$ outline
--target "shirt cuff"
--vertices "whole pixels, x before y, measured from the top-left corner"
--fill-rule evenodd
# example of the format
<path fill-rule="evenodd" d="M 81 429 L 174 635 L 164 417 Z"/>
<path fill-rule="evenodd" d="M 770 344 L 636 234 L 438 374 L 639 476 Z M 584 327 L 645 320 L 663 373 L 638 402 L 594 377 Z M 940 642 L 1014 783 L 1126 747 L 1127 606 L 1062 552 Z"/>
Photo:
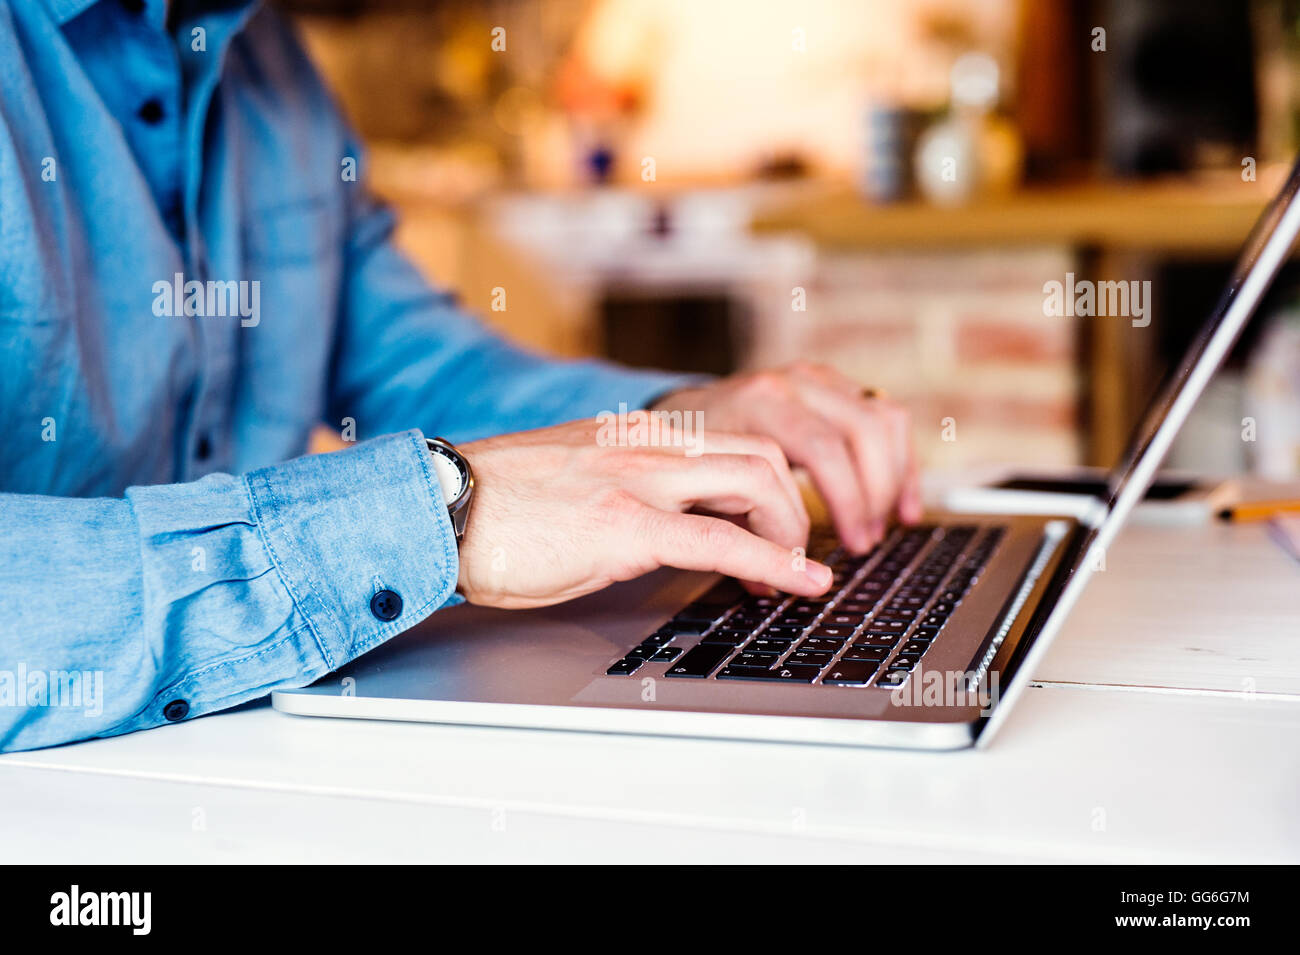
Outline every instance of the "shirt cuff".
<path fill-rule="evenodd" d="M 244 482 L 267 549 L 300 614 L 307 620 L 328 672 L 421 621 L 438 608 L 463 602 L 455 590 L 459 570 L 457 543 L 422 433 L 414 430 L 372 440 L 336 453 L 307 456 L 247 474 Z"/>
<path fill-rule="evenodd" d="M 690 388 L 701 387 L 712 383 L 717 380 L 716 376 L 699 373 L 693 374 L 664 374 L 660 380 L 653 382 L 644 395 L 640 399 L 639 403 L 631 406 L 641 409 L 648 409 L 673 393 Z"/>

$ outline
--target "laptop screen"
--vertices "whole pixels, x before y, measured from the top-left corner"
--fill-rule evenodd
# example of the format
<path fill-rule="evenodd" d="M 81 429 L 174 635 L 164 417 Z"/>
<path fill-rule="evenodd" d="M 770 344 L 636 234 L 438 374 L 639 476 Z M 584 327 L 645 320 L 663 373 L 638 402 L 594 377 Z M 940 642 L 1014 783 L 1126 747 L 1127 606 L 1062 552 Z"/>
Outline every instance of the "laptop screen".
<path fill-rule="evenodd" d="M 1211 376 L 1236 341 L 1290 249 L 1296 235 L 1296 216 L 1287 216 L 1300 190 L 1300 161 L 1296 162 L 1281 190 L 1254 225 L 1224 293 L 1179 362 L 1171 368 L 1131 434 L 1128 447 L 1108 479 L 1109 491 L 1107 513 L 1113 512 L 1139 473 L 1139 466 L 1155 453 L 1156 461 L 1140 471 L 1153 470 Z M 1157 437 L 1161 437 L 1160 447 L 1156 449 Z"/>
<path fill-rule="evenodd" d="M 1102 512 L 1087 519 L 1072 542 L 1063 569 L 1066 573 L 1060 590 L 1043 603 L 1029 627 L 1021 658 L 1009 672 L 999 704 L 982 729 L 977 745 L 987 746 L 1005 720 L 1046 653 L 1094 569 L 1097 547 L 1104 550 L 1153 479 L 1174 437 L 1262 299 L 1300 231 L 1300 162 L 1296 163 L 1282 189 L 1252 230 L 1240 259 L 1221 298 L 1177 366 L 1173 368 L 1133 432 L 1127 452 L 1108 478 L 1109 497 Z"/>

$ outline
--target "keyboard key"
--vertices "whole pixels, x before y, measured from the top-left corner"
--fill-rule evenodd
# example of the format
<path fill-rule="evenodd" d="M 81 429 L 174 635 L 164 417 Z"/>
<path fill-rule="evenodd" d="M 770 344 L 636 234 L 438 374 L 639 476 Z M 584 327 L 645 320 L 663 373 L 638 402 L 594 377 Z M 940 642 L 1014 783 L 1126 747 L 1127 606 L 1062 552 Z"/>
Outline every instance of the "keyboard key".
<path fill-rule="evenodd" d="M 884 661 L 889 651 L 890 647 L 864 646 L 855 645 L 846 649 L 841 657 L 841 661 L 869 661 L 878 664 Z"/>
<path fill-rule="evenodd" d="M 609 667 L 606 671 L 607 675 L 628 675 L 633 673 L 642 666 L 645 661 L 641 659 L 633 658 L 628 657 L 618 661 Z"/>
<path fill-rule="evenodd" d="M 878 664 L 873 662 L 848 661 L 842 660 L 831 667 L 821 681 L 825 684 L 848 686 L 865 686 L 869 681 L 878 668 Z"/>
<path fill-rule="evenodd" d="M 813 610 L 805 609 L 801 610 L 790 607 L 786 607 L 779 611 L 776 620 L 795 622 L 815 619 L 824 611 L 824 607 Z"/>
<path fill-rule="evenodd" d="M 707 644 L 701 643 L 688 651 L 673 665 L 669 667 L 666 673 L 668 677 L 706 678 L 733 650 L 729 646 L 721 644 Z"/>
<path fill-rule="evenodd" d="M 721 628 L 704 635 L 701 639 L 701 643 L 712 644 L 723 644 L 733 647 L 739 645 L 749 638 L 751 631 L 746 629 L 739 629 Z"/>
<path fill-rule="evenodd" d="M 892 648 L 901 638 L 901 634 L 884 632 L 867 631 L 854 641 L 854 646 L 871 646 Z"/>
<path fill-rule="evenodd" d="M 876 617 L 871 620 L 868 629 L 875 632 L 888 632 L 900 634 L 910 626 L 912 620 L 887 617 Z"/>
<path fill-rule="evenodd" d="M 875 601 L 867 601 L 850 600 L 837 604 L 834 608 L 836 612 L 851 614 L 862 616 L 869 614 L 873 609 L 875 605 Z"/>
<path fill-rule="evenodd" d="M 819 651 L 828 652 L 833 654 L 843 647 L 845 641 L 836 639 L 813 637 L 809 637 L 803 641 L 799 646 L 799 650 L 810 651 Z"/>
<path fill-rule="evenodd" d="M 674 619 L 665 624 L 662 630 L 676 634 L 700 634 L 712 625 L 712 620 L 706 621 Z"/>
<path fill-rule="evenodd" d="M 768 668 L 752 666 L 728 665 L 719 671 L 716 678 L 722 680 L 740 679 L 761 680 L 769 679 L 771 672 Z"/>
<path fill-rule="evenodd" d="M 908 670 L 897 670 L 889 669 L 878 678 L 875 685 L 882 688 L 892 688 L 902 685 L 910 675 Z"/>
<path fill-rule="evenodd" d="M 825 603 L 809 601 L 798 601 L 785 608 L 784 614 L 814 617 L 821 613 L 825 610 Z"/>
<path fill-rule="evenodd" d="M 836 626 L 855 627 L 861 624 L 866 615 L 859 614 L 832 612 L 822 618 L 820 624 L 828 626 Z"/>
<path fill-rule="evenodd" d="M 660 649 L 650 658 L 652 662 L 670 662 L 676 659 L 682 652 L 682 647 L 668 646 Z"/>
<path fill-rule="evenodd" d="M 811 631 L 810 637 L 819 638 L 827 638 L 839 640 L 843 640 L 852 636 L 855 631 L 855 627 L 839 626 L 819 626 Z"/>
<path fill-rule="evenodd" d="M 898 607 L 891 605 L 883 610 L 878 619 L 885 619 L 908 620 L 914 618 L 918 612 L 917 608 L 909 607 Z"/>
<path fill-rule="evenodd" d="M 643 645 L 665 646 L 673 640 L 674 634 L 670 632 L 659 631 L 649 636 L 643 641 Z"/>
<path fill-rule="evenodd" d="M 754 666 L 769 668 L 777 662 L 779 655 L 775 653 L 759 653 L 746 651 L 740 653 L 730 661 L 729 665 Z"/>
<path fill-rule="evenodd" d="M 770 638 L 765 635 L 757 638 L 747 645 L 746 649 L 755 652 L 784 653 L 794 643 L 793 639 L 781 638 Z"/>
<path fill-rule="evenodd" d="M 765 637 L 777 639 L 784 638 L 795 638 L 802 635 L 807 628 L 806 625 L 801 625 L 793 626 L 789 625 L 773 624 L 766 629 L 763 633 Z"/>
<path fill-rule="evenodd" d="M 819 666 L 790 664 L 792 665 L 782 665 L 766 672 L 768 679 L 794 682 L 811 683 L 821 671 Z"/>
<path fill-rule="evenodd" d="M 793 664 L 800 664 L 813 665 L 820 668 L 831 662 L 834 656 L 834 652 L 829 652 L 799 649 L 790 654 L 784 661 L 786 665 Z"/>
<path fill-rule="evenodd" d="M 653 646 L 647 646 L 643 644 L 633 648 L 627 652 L 626 658 L 644 660 L 649 659 L 660 648 Z"/>

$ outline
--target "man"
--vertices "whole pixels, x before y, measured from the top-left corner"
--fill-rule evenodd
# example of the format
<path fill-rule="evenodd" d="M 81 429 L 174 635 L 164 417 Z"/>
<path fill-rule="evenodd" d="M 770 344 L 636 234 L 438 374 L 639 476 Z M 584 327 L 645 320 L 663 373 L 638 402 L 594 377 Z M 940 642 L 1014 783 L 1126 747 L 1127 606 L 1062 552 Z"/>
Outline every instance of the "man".
<path fill-rule="evenodd" d="M 829 587 L 828 568 L 794 559 L 809 523 L 787 462 L 806 467 L 827 502 L 841 540 L 861 552 L 878 540 L 891 513 L 914 520 L 919 504 L 904 413 L 825 368 L 800 366 L 711 382 L 533 357 L 497 339 L 429 287 L 391 246 L 392 220 L 354 178 L 360 150 L 283 20 L 251 0 L 172 4 L 159 0 L 0 0 L 0 415 L 5 443 L 0 468 L 0 749 L 22 749 L 141 729 L 229 707 L 279 687 L 303 685 L 461 599 L 507 608 L 552 604 L 664 566 L 724 572 L 759 585 L 812 596 Z M 703 454 L 689 455 L 671 441 L 640 449 L 600 440 L 592 416 L 623 404 L 703 414 Z M 471 465 L 477 485 L 466 533 L 458 544 L 423 435 L 445 435 Z M 361 442 L 335 454 L 304 456 L 310 430 L 321 421 L 356 433 Z"/>

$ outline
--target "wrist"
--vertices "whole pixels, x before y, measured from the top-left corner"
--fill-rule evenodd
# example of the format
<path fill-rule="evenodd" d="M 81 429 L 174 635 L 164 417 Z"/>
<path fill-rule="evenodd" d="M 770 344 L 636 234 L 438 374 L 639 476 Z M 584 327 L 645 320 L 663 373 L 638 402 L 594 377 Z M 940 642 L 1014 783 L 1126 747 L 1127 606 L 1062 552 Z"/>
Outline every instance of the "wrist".
<path fill-rule="evenodd" d="M 689 385 L 665 392 L 646 405 L 646 409 L 652 411 L 697 411 L 702 410 L 708 390 L 708 385 Z"/>

